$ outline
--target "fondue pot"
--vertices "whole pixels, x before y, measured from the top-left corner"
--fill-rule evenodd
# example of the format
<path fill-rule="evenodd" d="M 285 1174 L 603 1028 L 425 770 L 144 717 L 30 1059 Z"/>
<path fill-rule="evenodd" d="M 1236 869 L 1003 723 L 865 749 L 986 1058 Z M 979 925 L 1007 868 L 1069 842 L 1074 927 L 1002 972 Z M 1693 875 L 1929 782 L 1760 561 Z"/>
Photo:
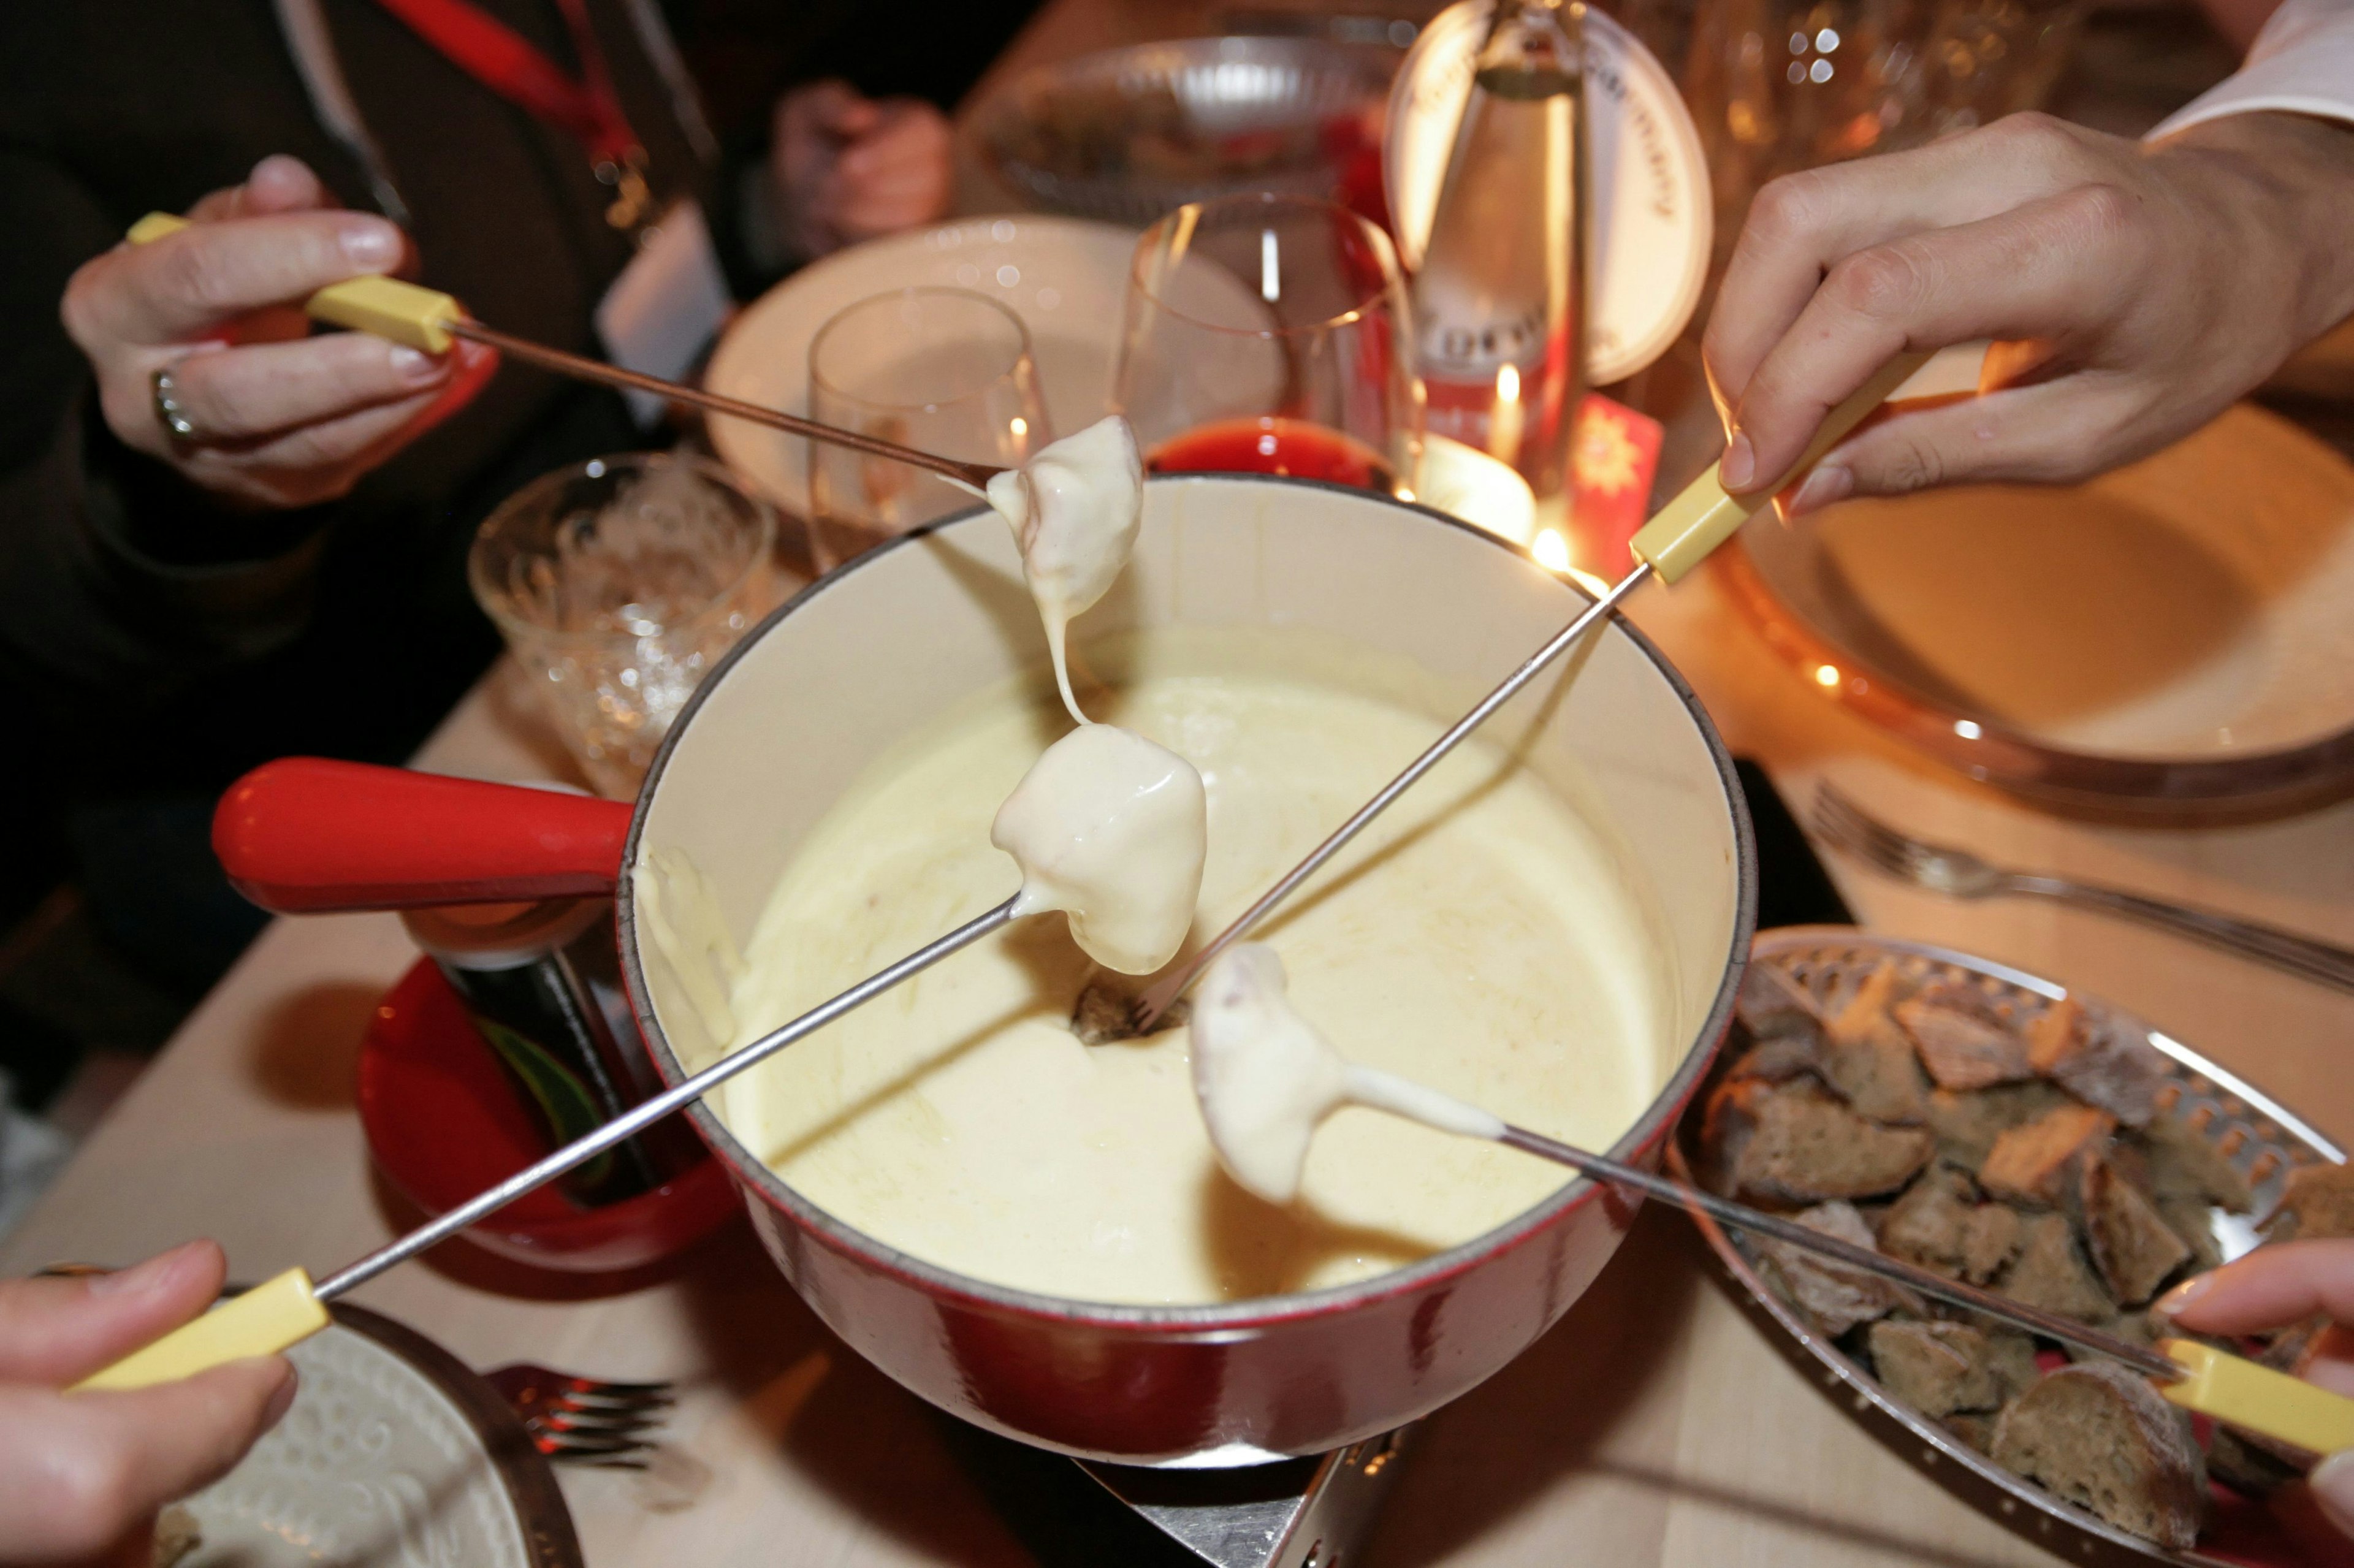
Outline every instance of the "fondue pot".
<path fill-rule="evenodd" d="M 689 1114 L 740 1186 L 758 1234 L 782 1271 L 833 1331 L 896 1380 L 949 1413 L 1011 1436 L 1083 1458 L 1133 1464 L 1231 1465 L 1325 1451 L 1408 1424 L 1490 1376 L 1555 1321 L 1593 1281 L 1625 1234 L 1636 1203 L 1581 1180 L 1485 1235 L 1416 1264 L 1344 1287 L 1208 1306 L 1101 1305 L 1051 1298 L 965 1277 L 896 1251 L 817 1209 L 746 1150 L 705 1103 Z M 380 796 L 349 780 L 334 790 L 341 831 L 303 836 L 292 812 L 258 786 L 225 800 L 217 840 L 234 880 L 272 908 L 334 907 L 585 892 L 671 851 L 685 852 L 739 948 L 800 842 L 877 757 L 956 702 L 1041 665 L 1044 643 L 1008 527 L 980 511 L 906 535 L 821 580 L 750 632 L 695 693 L 655 759 L 634 807 L 408 775 Z M 1079 641 L 1167 626 L 1271 628 L 1332 639 L 1419 666 L 1433 681 L 1433 733 L 1584 608 L 1580 593 L 1490 536 L 1435 513 L 1361 490 L 1244 474 L 1153 477 L 1133 566 L 1076 629 Z M 1725 1032 L 1755 922 L 1755 863 L 1748 821 L 1728 755 L 1690 689 L 1640 635 L 1614 620 L 1499 714 L 1486 730 L 1587 814 L 1616 854 L 1649 924 L 1661 1041 L 1655 1098 L 1609 1152 L 1650 1165 Z M 637 875 L 618 885 L 622 966 L 648 1049 L 672 1082 L 716 1059 L 726 1045 L 704 1021 L 713 983 L 694 944 L 654 940 Z"/>

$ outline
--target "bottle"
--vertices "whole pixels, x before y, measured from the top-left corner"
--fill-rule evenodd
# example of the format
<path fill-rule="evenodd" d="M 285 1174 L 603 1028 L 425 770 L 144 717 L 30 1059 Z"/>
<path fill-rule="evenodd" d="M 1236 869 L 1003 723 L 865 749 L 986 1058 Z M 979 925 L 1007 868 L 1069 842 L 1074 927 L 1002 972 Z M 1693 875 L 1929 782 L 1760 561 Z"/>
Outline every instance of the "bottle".
<path fill-rule="evenodd" d="M 1560 527 L 1567 538 L 1575 420 L 1585 389 L 1587 179 L 1584 101 L 1584 5 L 1577 0 L 1500 0 L 1488 35 L 1475 58 L 1473 82 L 1457 132 L 1415 289 L 1418 366 L 1428 397 L 1427 429 L 1490 453 L 1518 470 L 1536 495 L 1540 525 Z"/>
<path fill-rule="evenodd" d="M 535 904 L 456 906 L 404 911 L 403 925 L 448 980 L 552 1151 L 635 1107 L 663 1087 L 632 1017 L 620 974 L 615 921 L 610 899 L 556 899 Z M 584 1209 L 610 1203 L 663 1184 L 705 1157 L 701 1144 L 677 1118 L 654 1127 L 557 1178 L 557 1189 Z"/>

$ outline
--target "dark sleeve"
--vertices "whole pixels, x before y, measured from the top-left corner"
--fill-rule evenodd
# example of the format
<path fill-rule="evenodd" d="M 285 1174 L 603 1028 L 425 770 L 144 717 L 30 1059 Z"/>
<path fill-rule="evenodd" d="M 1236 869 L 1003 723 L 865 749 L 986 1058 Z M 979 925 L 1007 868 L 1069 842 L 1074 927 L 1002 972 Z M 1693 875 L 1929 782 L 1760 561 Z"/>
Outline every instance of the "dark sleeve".
<path fill-rule="evenodd" d="M 54 163 L 25 153 L 0 151 L 0 231 L 15 238 L 0 268 L 0 647 L 7 665 L 50 700 L 152 699 L 290 641 L 306 624 L 318 537 L 334 508 L 254 516 L 228 512 L 165 465 L 121 445 L 98 414 L 90 371 L 58 323 L 58 301 L 75 267 L 115 242 L 115 227 L 91 196 Z"/>

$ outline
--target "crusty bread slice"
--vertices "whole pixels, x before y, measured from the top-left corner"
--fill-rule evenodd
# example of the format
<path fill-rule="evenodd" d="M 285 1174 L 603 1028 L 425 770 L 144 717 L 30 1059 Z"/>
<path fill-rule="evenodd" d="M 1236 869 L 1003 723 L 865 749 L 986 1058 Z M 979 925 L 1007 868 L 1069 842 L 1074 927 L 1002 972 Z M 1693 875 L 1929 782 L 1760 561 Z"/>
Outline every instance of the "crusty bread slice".
<path fill-rule="evenodd" d="M 1889 1011 L 1898 1000 L 1901 980 L 1894 960 L 1883 961 L 1828 1025 L 1823 1051 L 1824 1075 L 1859 1114 L 1883 1123 L 1912 1124 L 1925 1120 L 1929 1086 L 1912 1043 Z"/>
<path fill-rule="evenodd" d="M 1961 1269 L 1962 1277 L 1973 1284 L 1985 1284 L 1996 1277 L 2019 1252 L 2023 1243 L 2024 1226 L 2020 1212 L 2005 1203 L 1986 1203 L 1976 1206 L 1970 1215 L 1963 1234 Z"/>
<path fill-rule="evenodd" d="M 1960 1322 L 1883 1319 L 1871 1325 L 1867 1343 L 1875 1374 L 1891 1393 L 1926 1415 L 1938 1418 L 1958 1412 L 1992 1411 L 2037 1380 L 2032 1342 L 2024 1336 L 1987 1330 Z"/>
<path fill-rule="evenodd" d="M 2113 1025 L 2098 1027 L 2072 997 L 2052 1003 L 2028 1025 L 2027 1037 L 2031 1069 L 2057 1083 L 2083 1102 L 2108 1112 L 2126 1126 L 2144 1127 L 2157 1113 L 2157 1095 L 2168 1071 L 2166 1057 L 2137 1034 Z"/>
<path fill-rule="evenodd" d="M 1802 1202 L 1869 1197 L 1898 1191 L 1929 1161 L 1935 1140 L 1925 1129 L 1881 1128 L 1858 1114 L 1808 1079 L 1779 1085 L 1748 1079 L 1723 1085 L 1711 1103 L 1702 1139 L 1714 1150 L 1721 1190 L 1774 1200 Z"/>
<path fill-rule="evenodd" d="M 1992 1458 L 2114 1525 L 2178 1551 L 2192 1547 L 2204 1517 L 2208 1498 L 2204 1465 L 2185 1414 L 2166 1403 L 2145 1379 L 2112 1362 L 2088 1362 L 2053 1371 L 2005 1409 L 1993 1434 Z"/>
<path fill-rule="evenodd" d="M 1903 1287 L 1882 1277 L 1850 1268 L 1824 1256 L 1776 1241 L 1761 1240 L 1759 1247 L 1768 1273 L 1781 1287 L 1781 1293 L 1831 1339 L 1896 1309 L 1922 1310 L 1923 1301 Z M 1794 1217 L 1808 1227 L 1867 1248 L 1875 1245 L 1870 1227 L 1855 1206 L 1842 1201 L 1815 1205 Z"/>
<path fill-rule="evenodd" d="M 2148 1300 L 2163 1283 L 2192 1257 L 2191 1248 L 2169 1226 L 2149 1198 L 2118 1174 L 2108 1160 L 2096 1157 L 2084 1161 L 2071 1193 L 2070 1208 L 2092 1259 L 2113 1297 L 2123 1305 L 2137 1306 Z"/>
<path fill-rule="evenodd" d="M 2002 1132 L 2034 1120 L 2054 1108 L 2073 1103 L 2063 1090 L 2040 1080 L 2031 1080 L 1972 1091 L 1936 1090 L 1931 1094 L 1927 1114 L 1928 1124 L 1937 1135 L 1941 1157 L 1973 1171 L 1983 1161 Z"/>
<path fill-rule="evenodd" d="M 2319 1163 L 2296 1168 L 2287 1176 L 2281 1199 L 2264 1226 L 2268 1240 L 2338 1239 L 2354 1235 L 2354 1166 Z"/>
<path fill-rule="evenodd" d="M 1746 970 L 1736 1001 L 1736 1018 L 1755 1040 L 1762 1042 L 1794 1035 L 1814 1042 L 1821 1036 L 1823 1022 L 1808 994 L 1781 969 L 1768 962 L 1753 961 Z"/>
<path fill-rule="evenodd" d="M 2026 1042 L 2011 1030 L 1981 991 L 1957 984 L 1935 984 L 1896 1004 L 1892 1014 L 1914 1044 L 1921 1064 L 1941 1089 L 1971 1090 L 2032 1076 Z"/>
<path fill-rule="evenodd" d="M 2023 1222 L 2020 1252 L 1998 1286 L 2000 1293 L 2028 1305 L 2092 1324 L 2102 1324 L 2115 1316 L 2116 1307 L 2082 1255 L 2071 1224 L 2065 1216 L 2055 1213 L 2033 1215 Z"/>
<path fill-rule="evenodd" d="M 2252 1213 L 2255 1199 L 2247 1182 L 2207 1134 L 2175 1115 L 2159 1116 L 2135 1132 L 2133 1140 L 2145 1159 L 2151 1193 L 2159 1201 L 2190 1195 L 2235 1213 Z"/>
<path fill-rule="evenodd" d="M 2080 1168 L 2106 1144 L 2115 1124 L 2107 1113 L 2082 1105 L 2062 1105 L 2028 1124 L 2000 1133 L 1978 1171 L 1978 1183 L 1992 1196 L 2039 1205 L 2059 1205 Z"/>

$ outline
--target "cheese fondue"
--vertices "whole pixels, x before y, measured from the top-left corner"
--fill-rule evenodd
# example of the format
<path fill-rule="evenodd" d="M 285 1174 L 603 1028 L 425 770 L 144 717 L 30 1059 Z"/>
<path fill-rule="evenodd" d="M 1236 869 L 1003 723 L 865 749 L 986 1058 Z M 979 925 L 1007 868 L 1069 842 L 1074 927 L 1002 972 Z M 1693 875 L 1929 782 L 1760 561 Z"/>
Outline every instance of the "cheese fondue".
<path fill-rule="evenodd" d="M 1058 688 L 1072 718 L 1083 725 L 1088 722 L 1075 700 L 1068 675 L 1066 650 L 1067 623 L 1097 602 L 1124 568 L 1135 546 L 1142 515 L 1142 463 L 1130 429 L 1123 418 L 1113 415 L 1072 436 L 1050 444 L 1019 469 L 998 473 L 987 486 L 986 498 L 1014 530 L 1028 582 L 1045 630 Z"/>
<path fill-rule="evenodd" d="M 1016 916 L 1064 910 L 1075 942 L 1096 961 L 1125 974 L 1150 974 L 1172 959 L 1191 927 L 1205 861 L 1206 808 L 1203 779 L 1183 758 L 1123 727 L 1084 723 L 1046 749 L 1000 809 L 991 830 L 991 842 L 1014 858 L 1023 875 Z"/>
<path fill-rule="evenodd" d="M 1569 1179 L 1559 1169 L 1509 1150 L 1354 1109 L 1341 1109 L 1315 1139 L 1292 1202 L 1278 1207 L 1248 1194 L 1221 1172 L 1193 1099 L 1186 1033 L 1087 1047 L 1071 1032 L 1074 1000 L 1097 971 L 1054 921 L 1008 926 L 718 1090 L 718 1111 L 747 1147 L 812 1202 L 885 1245 L 974 1278 L 1066 1298 L 1129 1303 L 1204 1303 L 1334 1285 L 1384 1271 L 1472 1238 L 1533 1205 Z M 1657 942 L 1603 837 L 1561 796 L 1500 750 L 1475 739 L 1442 763 L 1258 932 L 1283 958 L 1299 1006 L 1366 1061 L 1585 1147 L 1608 1147 L 1653 1098 L 1669 1062 Z M 737 1046 L 1015 893 L 1017 868 L 989 843 L 991 820 L 1061 721 L 1030 689 L 1009 687 L 976 699 L 901 743 L 868 769 L 799 844 L 758 921 L 729 999 Z M 1378 695 L 1269 673 L 1285 662 L 1237 662 L 1205 631 L 1210 656 L 1153 658 L 1109 700 L 1106 717 L 1193 761 L 1207 788 L 1207 850 L 1194 931 L 1214 933 L 1430 741 L 1437 720 Z"/>
<path fill-rule="evenodd" d="M 1189 1035 L 1194 1088 L 1206 1130 L 1221 1166 L 1240 1186 L 1272 1203 L 1288 1203 L 1297 1196 L 1314 1132 L 1331 1113 L 1350 1104 L 1392 1112 L 1443 1131 L 1494 1139 L 1506 1130 L 1501 1119 L 1415 1082 L 1344 1059 L 1288 1001 L 1283 964 L 1274 949 L 1263 944 L 1245 943 L 1223 954 L 1202 977 L 1194 1000 Z"/>

